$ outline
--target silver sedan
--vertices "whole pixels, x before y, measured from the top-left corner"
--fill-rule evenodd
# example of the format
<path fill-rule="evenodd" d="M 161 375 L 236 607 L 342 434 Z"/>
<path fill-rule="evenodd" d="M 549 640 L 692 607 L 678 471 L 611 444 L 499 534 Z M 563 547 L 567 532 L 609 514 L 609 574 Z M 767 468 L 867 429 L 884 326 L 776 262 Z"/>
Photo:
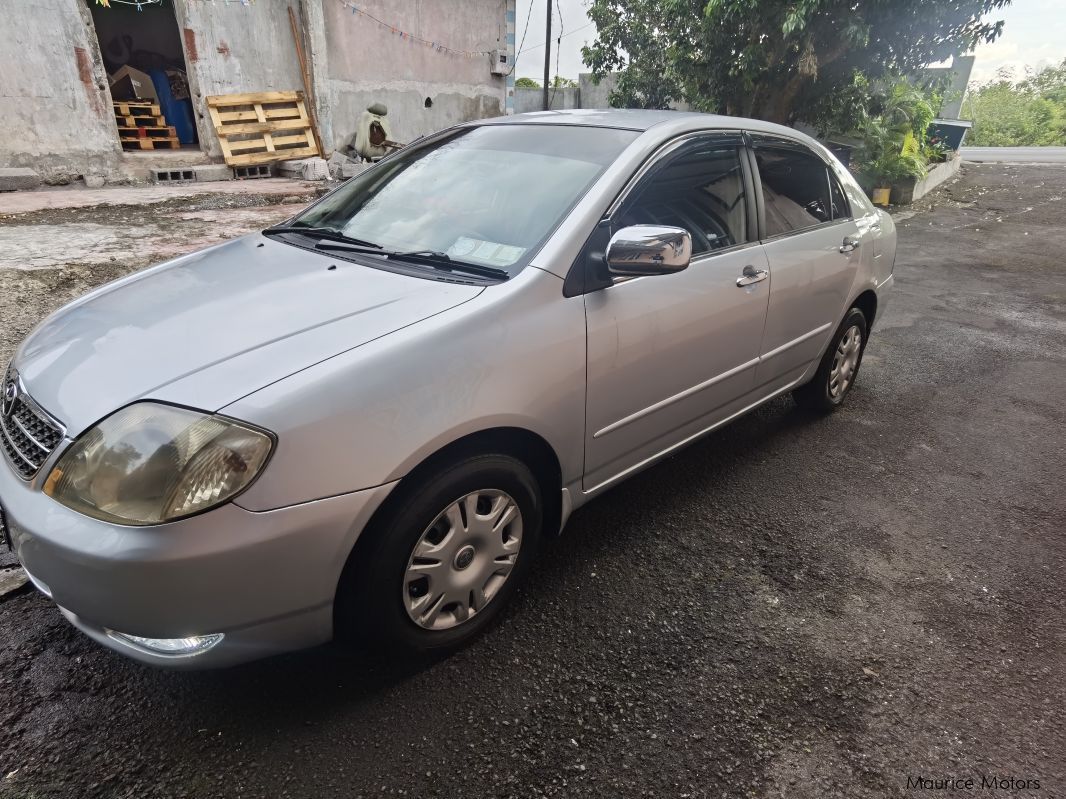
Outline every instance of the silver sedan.
<path fill-rule="evenodd" d="M 846 399 L 894 277 L 895 229 L 824 146 L 791 129 L 752 120 L 672 112 L 580 111 L 530 114 L 458 125 L 392 155 L 280 226 L 171 261 L 102 287 L 48 317 L 19 347 L 4 378 L 0 428 L 0 503 L 4 534 L 34 583 L 74 625 L 99 642 L 141 661 L 174 668 L 226 665 L 338 639 L 414 653 L 444 652 L 466 643 L 493 621 L 526 575 L 541 539 L 560 533 L 573 510 L 697 438 L 785 392 L 813 411 L 831 411 Z"/>

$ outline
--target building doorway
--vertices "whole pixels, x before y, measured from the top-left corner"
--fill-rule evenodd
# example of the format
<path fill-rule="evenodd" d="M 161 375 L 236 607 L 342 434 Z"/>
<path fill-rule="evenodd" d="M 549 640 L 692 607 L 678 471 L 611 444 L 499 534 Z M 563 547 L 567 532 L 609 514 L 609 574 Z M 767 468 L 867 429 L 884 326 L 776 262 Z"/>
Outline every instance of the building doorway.
<path fill-rule="evenodd" d="M 186 64 L 181 38 L 172 0 L 110 0 L 106 6 L 98 0 L 84 0 L 89 6 L 110 88 L 115 114 L 117 132 L 124 150 L 133 151 L 199 148 Z"/>

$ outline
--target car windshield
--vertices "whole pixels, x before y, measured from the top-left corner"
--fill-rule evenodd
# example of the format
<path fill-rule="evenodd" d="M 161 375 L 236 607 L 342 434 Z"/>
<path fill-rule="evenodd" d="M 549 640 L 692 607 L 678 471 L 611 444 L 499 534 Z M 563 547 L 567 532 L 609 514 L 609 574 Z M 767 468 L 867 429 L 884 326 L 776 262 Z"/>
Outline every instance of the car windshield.
<path fill-rule="evenodd" d="M 396 251 L 432 251 L 446 253 L 452 260 L 505 269 L 513 274 L 525 262 L 593 182 L 638 134 L 627 130 L 573 126 L 510 124 L 464 128 L 442 141 L 400 153 L 349 182 L 295 219 L 291 225 L 332 229 L 348 237 Z"/>

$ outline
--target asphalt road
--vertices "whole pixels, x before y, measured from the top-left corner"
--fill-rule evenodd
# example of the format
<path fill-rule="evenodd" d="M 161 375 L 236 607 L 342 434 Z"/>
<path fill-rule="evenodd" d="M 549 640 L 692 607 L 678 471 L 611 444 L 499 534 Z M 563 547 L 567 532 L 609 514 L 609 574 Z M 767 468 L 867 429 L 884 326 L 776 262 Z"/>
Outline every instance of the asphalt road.
<path fill-rule="evenodd" d="M 998 163 L 1039 163 L 1066 164 L 1066 147 L 1052 147 L 963 147 L 961 153 L 964 161 L 971 162 Z"/>
<path fill-rule="evenodd" d="M 1027 789 L 996 788 L 993 795 L 1063 796 L 1066 792 L 1064 573 L 1066 390 L 1066 168 L 966 166 L 961 179 L 939 193 L 939 206 L 901 221 L 896 293 L 867 350 L 861 376 L 845 408 L 828 418 L 809 418 L 783 398 L 721 431 L 578 512 L 562 540 L 546 547 L 532 580 L 498 628 L 449 661 L 405 667 L 323 649 L 219 673 L 177 674 L 149 670 L 104 651 L 72 631 L 45 599 L 27 590 L 0 603 L 0 797 L 644 797 L 897 797 L 949 792 L 907 787 L 915 779 L 1029 780 Z"/>

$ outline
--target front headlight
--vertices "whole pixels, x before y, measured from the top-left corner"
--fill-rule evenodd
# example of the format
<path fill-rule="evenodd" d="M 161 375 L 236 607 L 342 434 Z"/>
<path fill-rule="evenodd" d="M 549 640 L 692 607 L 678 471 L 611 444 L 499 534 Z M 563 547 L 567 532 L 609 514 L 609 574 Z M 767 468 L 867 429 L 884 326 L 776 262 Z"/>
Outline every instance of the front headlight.
<path fill-rule="evenodd" d="M 53 468 L 45 484 L 44 492 L 67 507 L 98 519 L 128 525 L 152 525 L 171 521 L 217 506 L 242 492 L 264 467 L 273 446 L 273 438 L 264 431 L 221 417 L 146 401 L 123 408 L 81 435 Z"/>

